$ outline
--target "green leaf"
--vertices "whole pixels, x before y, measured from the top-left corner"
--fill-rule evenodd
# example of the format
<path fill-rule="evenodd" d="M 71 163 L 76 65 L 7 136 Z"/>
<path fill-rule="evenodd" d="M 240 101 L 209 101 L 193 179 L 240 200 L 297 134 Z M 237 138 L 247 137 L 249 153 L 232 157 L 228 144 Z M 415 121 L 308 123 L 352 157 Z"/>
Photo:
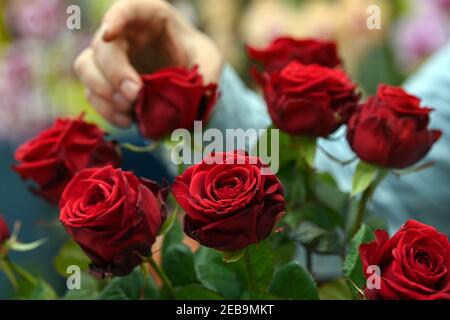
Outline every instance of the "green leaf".
<path fill-rule="evenodd" d="M 223 261 L 227 263 L 231 263 L 239 261 L 243 256 L 245 253 L 246 248 L 241 250 L 230 252 L 223 252 Z"/>
<path fill-rule="evenodd" d="M 370 242 L 375 239 L 374 234 L 371 228 L 364 224 L 363 224 L 360 229 L 355 235 L 349 243 L 348 252 L 344 262 L 343 268 L 343 272 L 345 277 L 347 281 L 352 282 L 359 288 L 362 288 L 366 282 L 363 271 L 359 253 L 359 248 L 361 244 Z M 356 296 L 356 288 L 350 285 L 352 291 Z"/>
<path fill-rule="evenodd" d="M 353 178 L 352 185 L 352 189 L 351 196 L 354 196 L 365 191 L 375 179 L 377 175 L 378 169 L 377 167 L 373 166 L 362 161 L 360 161 L 357 166 Z"/>
<path fill-rule="evenodd" d="M 43 300 L 54 300 L 58 298 L 58 297 L 54 290 L 46 281 L 41 278 L 31 278 L 34 280 L 31 282 L 29 281 L 31 277 L 27 275 L 27 279 L 21 276 L 18 279 L 18 288 L 16 291 L 16 299 Z"/>
<path fill-rule="evenodd" d="M 99 285 L 97 279 L 90 275 L 86 273 L 81 273 L 81 284 L 80 289 L 67 290 L 63 298 L 65 300 L 95 300 L 99 293 Z"/>
<path fill-rule="evenodd" d="M 195 266 L 198 279 L 206 288 L 217 292 L 224 296 L 227 299 L 237 299 L 240 297 L 243 286 L 236 271 L 231 268 L 232 264 L 225 264 L 222 260 L 222 255 L 220 252 L 204 247 L 203 247 L 196 253 Z"/>
<path fill-rule="evenodd" d="M 56 270 L 60 275 L 64 277 L 68 277 L 67 268 L 72 265 L 77 265 L 82 270 L 87 270 L 89 266 L 90 262 L 89 258 L 87 257 L 77 243 L 72 240 L 70 240 L 64 243 L 54 260 L 54 265 Z"/>
<path fill-rule="evenodd" d="M 349 289 L 344 279 L 343 278 L 339 278 L 331 282 L 328 282 L 319 287 L 319 294 L 320 300 L 352 300 L 353 298 L 352 292 Z"/>
<path fill-rule="evenodd" d="M 182 300 L 222 300 L 225 298 L 219 294 L 203 286 L 196 284 L 192 284 L 184 287 L 177 288 L 176 295 L 177 299 Z"/>
<path fill-rule="evenodd" d="M 282 267 L 276 272 L 271 284 L 269 291 L 269 293 L 281 298 L 287 299 L 304 300 L 318 300 L 318 293 L 316 284 L 312 276 L 297 262 L 293 261 Z"/>
<path fill-rule="evenodd" d="M 158 299 L 159 297 L 158 290 L 155 283 L 149 274 L 146 275 L 144 280 L 144 275 L 140 267 L 138 267 L 131 273 L 124 277 L 115 277 L 109 282 L 99 295 L 97 299 L 104 300 L 127 300 L 150 299 Z"/>
<path fill-rule="evenodd" d="M 242 296 L 241 299 L 242 300 L 278 300 L 279 298 L 274 296 L 267 293 L 257 292 L 253 292 L 245 291 Z"/>
<path fill-rule="evenodd" d="M 267 241 L 263 241 L 258 244 L 250 246 L 246 249 L 249 251 L 251 266 L 257 289 L 264 291 L 269 286 L 274 271 L 275 255 L 273 249 Z"/>
<path fill-rule="evenodd" d="M 304 205 L 299 212 L 303 221 L 308 221 L 313 223 L 320 227 L 329 231 L 334 231 L 338 227 L 343 226 L 343 220 L 341 214 L 330 208 L 324 206 L 318 203 L 311 202 Z"/>
<path fill-rule="evenodd" d="M 322 228 L 311 222 L 305 221 L 298 227 L 293 236 L 299 242 L 311 250 L 318 253 L 329 254 L 336 254 L 340 252 L 340 241 L 339 236 L 336 231 L 329 231 Z"/>
<path fill-rule="evenodd" d="M 29 298 L 29 299 L 36 300 L 53 300 L 58 299 L 58 297 L 53 288 L 44 280 L 40 278 L 38 278 L 38 282 L 37 283 L 34 287 Z"/>
<path fill-rule="evenodd" d="M 319 202 L 339 213 L 345 212 L 348 205 L 348 195 L 340 190 L 336 182 L 332 176 L 328 173 L 321 173 L 316 175 L 314 187 L 315 194 Z"/>
<path fill-rule="evenodd" d="M 295 256 L 297 252 L 297 245 L 286 232 L 276 232 L 271 235 L 269 239 L 272 246 L 275 257 L 275 266 L 280 266 L 285 264 L 293 260 L 294 260 Z"/>
<path fill-rule="evenodd" d="M 176 286 L 184 286 L 190 284 L 196 283 L 198 282 L 195 271 L 194 256 L 191 250 L 186 246 L 182 244 L 174 244 L 169 247 L 163 256 L 163 268 L 172 282 Z"/>

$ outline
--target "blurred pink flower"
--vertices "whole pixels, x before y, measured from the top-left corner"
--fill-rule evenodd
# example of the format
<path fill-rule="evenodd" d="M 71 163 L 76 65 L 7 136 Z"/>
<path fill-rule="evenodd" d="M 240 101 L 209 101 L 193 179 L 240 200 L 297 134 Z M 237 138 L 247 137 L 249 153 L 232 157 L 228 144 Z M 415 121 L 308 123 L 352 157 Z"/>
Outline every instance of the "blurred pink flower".
<path fill-rule="evenodd" d="M 7 141 L 21 140 L 26 136 L 33 134 L 41 130 L 48 122 L 51 118 L 52 112 L 52 108 L 48 104 L 42 90 L 35 83 L 33 77 L 33 54 L 31 49 L 25 44 L 18 42 L 9 47 L 6 53 L 0 62 L 0 111 L 2 116 L 0 118 L 0 140 Z"/>
<path fill-rule="evenodd" d="M 393 35 L 393 44 L 399 64 L 406 69 L 410 69 L 414 67 L 429 55 L 433 53 L 443 46 L 449 40 L 449 22 L 448 17 L 435 3 L 426 1 L 413 6 L 418 10 L 413 15 L 400 19 L 395 28 Z"/>
<path fill-rule="evenodd" d="M 48 39 L 54 36 L 65 27 L 64 18 L 65 12 L 63 4 L 64 2 L 60 0 L 15 0 L 9 2 L 9 6 L 7 9 L 7 21 L 15 35 L 26 37 L 43 38 Z"/>
<path fill-rule="evenodd" d="M 434 0 L 436 3 L 444 9 L 450 9 L 450 0 Z"/>

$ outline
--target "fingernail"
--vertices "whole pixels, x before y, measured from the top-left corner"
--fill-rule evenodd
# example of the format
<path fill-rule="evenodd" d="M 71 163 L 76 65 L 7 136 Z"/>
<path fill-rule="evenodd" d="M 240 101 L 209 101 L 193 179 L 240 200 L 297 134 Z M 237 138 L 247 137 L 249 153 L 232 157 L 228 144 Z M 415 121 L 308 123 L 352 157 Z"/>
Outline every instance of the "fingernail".
<path fill-rule="evenodd" d="M 133 81 L 127 79 L 123 81 L 121 87 L 121 91 L 125 97 L 131 101 L 132 101 L 136 99 L 140 89 L 140 85 Z"/>
<path fill-rule="evenodd" d="M 129 127 L 131 124 L 131 118 L 128 116 L 120 113 L 116 113 L 113 117 L 114 123 L 118 126 L 124 128 Z"/>
<path fill-rule="evenodd" d="M 117 92 L 113 94 L 113 101 L 120 106 L 125 107 L 129 105 L 131 103 L 120 93 Z"/>

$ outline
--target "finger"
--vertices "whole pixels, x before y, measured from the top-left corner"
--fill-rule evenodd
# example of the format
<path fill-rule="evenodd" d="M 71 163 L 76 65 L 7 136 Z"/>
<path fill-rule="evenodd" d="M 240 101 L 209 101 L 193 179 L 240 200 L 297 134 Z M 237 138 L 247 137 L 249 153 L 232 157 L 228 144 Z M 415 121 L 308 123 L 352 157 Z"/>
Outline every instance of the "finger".
<path fill-rule="evenodd" d="M 102 36 L 103 40 L 107 42 L 115 39 L 118 37 L 123 35 L 127 22 L 131 20 L 132 16 L 130 14 L 130 7 L 132 4 L 128 3 L 126 6 L 124 2 L 117 2 L 111 6 L 104 16 L 103 21 L 103 26 L 104 32 Z"/>
<path fill-rule="evenodd" d="M 77 76 L 84 85 L 91 91 L 96 93 L 96 94 L 108 99 L 113 95 L 113 88 L 103 76 L 95 64 L 94 59 L 92 48 L 88 48 L 79 55 L 75 61 L 74 65 L 74 69 Z"/>
<path fill-rule="evenodd" d="M 130 115 L 125 113 L 115 112 L 110 106 L 110 102 L 95 94 L 88 90 L 86 93 L 86 98 L 93 106 L 101 116 L 114 125 L 123 128 L 128 128 L 132 123 L 132 119 Z"/>
<path fill-rule="evenodd" d="M 119 37 L 124 35 L 128 24 L 143 21 L 148 25 L 153 24 L 156 26 L 161 26 L 163 21 L 172 10 L 164 1 L 156 0 L 148 1 L 150 0 L 128 0 L 124 1 L 116 2 L 108 11 L 103 18 L 104 32 L 102 36 L 103 40 L 107 42 L 117 39 Z"/>
<path fill-rule="evenodd" d="M 127 113 L 131 111 L 132 105 L 120 92 L 116 91 L 99 70 L 95 63 L 92 49 L 87 49 L 76 59 L 75 66 L 76 72 L 81 82 L 93 93 L 110 102 L 110 106 L 117 112 Z"/>
<path fill-rule="evenodd" d="M 127 54 L 128 45 L 125 39 L 116 40 L 111 42 L 104 42 L 101 38 L 97 38 L 93 43 L 94 57 L 95 63 L 105 79 L 108 79 L 109 83 L 127 99 L 131 103 L 136 99 L 142 84 L 140 76 L 130 63 Z"/>

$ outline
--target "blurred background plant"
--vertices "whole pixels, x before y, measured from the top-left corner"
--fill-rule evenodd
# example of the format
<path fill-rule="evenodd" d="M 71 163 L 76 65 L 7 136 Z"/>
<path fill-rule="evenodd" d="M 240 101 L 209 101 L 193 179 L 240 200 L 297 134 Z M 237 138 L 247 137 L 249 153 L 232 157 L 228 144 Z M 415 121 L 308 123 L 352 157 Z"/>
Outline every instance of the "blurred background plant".
<path fill-rule="evenodd" d="M 110 127 L 94 112 L 84 98 L 83 88 L 73 75 L 72 64 L 75 57 L 88 42 L 99 25 L 103 13 L 111 4 L 113 0 L 0 0 L 0 192 L 0 211 L 4 214 L 10 225 L 16 220 L 22 220 L 21 240 L 28 241 L 48 236 L 53 240 L 36 250 L 33 255 L 13 254 L 12 258 L 29 265 L 31 260 L 36 273 L 46 278 L 59 291 L 63 291 L 64 281 L 52 270 L 52 258 L 61 245 L 64 234 L 56 225 L 56 214 L 49 215 L 50 207 L 27 192 L 26 187 L 10 170 L 15 146 L 45 128 L 57 115 L 76 114 L 86 110 L 88 120 L 96 122 L 119 137 L 135 131 L 120 131 Z M 249 63 L 243 48 L 245 42 L 254 46 L 263 46 L 279 35 L 292 35 L 298 37 L 317 37 L 337 40 L 345 67 L 366 94 L 374 94 L 379 82 L 398 85 L 430 55 L 435 52 L 448 41 L 450 30 L 450 0 L 226 0 L 171 0 L 173 4 L 195 24 L 211 36 L 218 44 L 227 59 L 238 71 L 248 84 L 252 84 L 248 72 Z M 66 27 L 67 7 L 73 3 L 81 7 L 81 30 L 70 30 Z M 367 8 L 371 5 L 378 5 L 381 10 L 381 30 L 369 30 L 365 24 L 368 17 Z M 0 274 L 0 298 L 8 297 L 12 291 L 4 277 Z M 146 174 L 155 179 L 155 172 Z M 161 177 L 167 174 L 156 170 Z"/>

